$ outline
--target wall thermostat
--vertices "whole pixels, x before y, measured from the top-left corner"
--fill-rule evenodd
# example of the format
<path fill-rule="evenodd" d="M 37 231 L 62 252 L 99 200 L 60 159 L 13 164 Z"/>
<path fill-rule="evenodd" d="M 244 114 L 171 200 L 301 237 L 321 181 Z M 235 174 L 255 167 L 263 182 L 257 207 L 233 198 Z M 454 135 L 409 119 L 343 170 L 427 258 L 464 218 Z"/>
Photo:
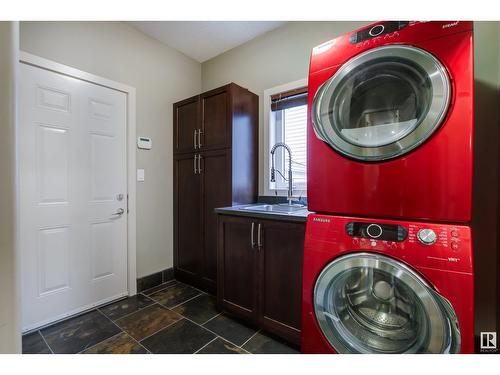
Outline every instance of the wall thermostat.
<path fill-rule="evenodd" d="M 152 147 L 152 142 L 151 138 L 145 137 L 138 137 L 137 141 L 137 145 L 139 149 L 143 149 L 150 150 Z"/>

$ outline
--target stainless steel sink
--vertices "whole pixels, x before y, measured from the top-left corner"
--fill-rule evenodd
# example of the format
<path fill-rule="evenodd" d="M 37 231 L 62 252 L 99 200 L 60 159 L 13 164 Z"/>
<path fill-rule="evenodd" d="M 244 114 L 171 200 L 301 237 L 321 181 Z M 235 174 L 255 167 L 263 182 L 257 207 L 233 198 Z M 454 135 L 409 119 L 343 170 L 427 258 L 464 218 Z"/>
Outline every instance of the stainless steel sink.
<path fill-rule="evenodd" d="M 241 208 L 241 210 L 256 212 L 263 212 L 281 214 L 292 214 L 299 211 L 307 210 L 307 207 L 303 205 L 297 204 L 290 205 L 286 204 L 258 204 L 256 205 L 246 206 Z"/>

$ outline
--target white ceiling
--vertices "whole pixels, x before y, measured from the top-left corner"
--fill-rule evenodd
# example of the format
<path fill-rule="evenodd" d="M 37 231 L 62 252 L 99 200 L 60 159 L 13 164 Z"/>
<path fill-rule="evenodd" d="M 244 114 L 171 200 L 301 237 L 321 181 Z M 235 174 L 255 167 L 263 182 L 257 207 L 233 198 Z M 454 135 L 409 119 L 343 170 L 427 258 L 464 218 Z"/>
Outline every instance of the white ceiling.
<path fill-rule="evenodd" d="M 200 62 L 206 61 L 226 51 L 242 44 L 258 36 L 283 25 L 286 22 L 278 21 L 130 21 L 129 24 L 148 35 L 185 54 Z"/>

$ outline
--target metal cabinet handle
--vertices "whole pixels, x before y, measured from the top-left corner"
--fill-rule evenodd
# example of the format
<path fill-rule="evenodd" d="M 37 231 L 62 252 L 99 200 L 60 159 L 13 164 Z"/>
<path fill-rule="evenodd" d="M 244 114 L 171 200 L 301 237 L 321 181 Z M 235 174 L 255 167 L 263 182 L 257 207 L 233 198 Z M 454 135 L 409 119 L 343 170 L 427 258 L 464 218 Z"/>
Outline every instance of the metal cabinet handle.
<path fill-rule="evenodd" d="M 198 174 L 201 174 L 203 172 L 201 168 L 201 159 L 202 159 L 201 155 L 198 154 Z"/>
<path fill-rule="evenodd" d="M 124 214 L 125 210 L 122 208 L 118 208 L 116 212 L 111 215 L 116 216 L 120 216 Z"/>
<path fill-rule="evenodd" d="M 255 247 L 254 234 L 255 223 L 253 222 L 252 221 L 251 228 L 251 248 L 254 248 Z"/>
<path fill-rule="evenodd" d="M 197 172 L 197 154 L 195 154 L 194 157 L 193 162 L 194 160 L 194 165 L 193 167 L 194 173 L 196 176 Z"/>
<path fill-rule="evenodd" d="M 199 130 L 195 129 L 194 132 L 193 141 L 194 145 L 194 149 L 197 149 L 197 131 Z"/>
<path fill-rule="evenodd" d="M 262 233 L 262 226 L 259 222 L 257 232 L 258 230 L 257 237 L 257 244 L 258 248 L 261 248 L 262 246 L 262 236 L 261 231 Z"/>
<path fill-rule="evenodd" d="M 198 131 L 198 148 L 201 148 L 202 146 L 201 139 L 201 135 L 203 132 L 200 128 Z"/>

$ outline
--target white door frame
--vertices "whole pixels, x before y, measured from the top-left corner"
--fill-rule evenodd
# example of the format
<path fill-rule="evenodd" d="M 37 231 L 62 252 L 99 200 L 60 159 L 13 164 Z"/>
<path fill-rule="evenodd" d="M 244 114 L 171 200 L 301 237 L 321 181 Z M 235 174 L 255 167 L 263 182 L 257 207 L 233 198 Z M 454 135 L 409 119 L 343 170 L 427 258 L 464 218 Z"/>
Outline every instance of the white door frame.
<path fill-rule="evenodd" d="M 132 296 L 137 293 L 136 270 L 136 88 L 92 74 L 22 51 L 19 51 L 19 62 L 34 66 L 98 85 L 122 92 L 127 95 L 127 179 L 128 201 L 127 250 L 127 283 L 128 295 Z"/>

